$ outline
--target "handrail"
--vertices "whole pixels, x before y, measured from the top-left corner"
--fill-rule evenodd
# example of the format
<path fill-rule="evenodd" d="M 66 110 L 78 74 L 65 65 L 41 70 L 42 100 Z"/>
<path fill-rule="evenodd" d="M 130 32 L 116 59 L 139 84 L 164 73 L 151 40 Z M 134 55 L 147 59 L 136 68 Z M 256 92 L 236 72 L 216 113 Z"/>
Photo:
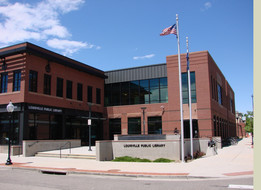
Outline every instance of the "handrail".
<path fill-rule="evenodd" d="M 32 144 L 28 145 L 28 147 L 31 147 L 39 142 L 40 141 L 36 141 Z"/>
<path fill-rule="evenodd" d="M 66 146 L 68 143 L 69 145 L 69 152 L 71 155 L 71 142 L 69 141 L 68 140 L 65 144 L 60 147 L 60 159 L 61 157 L 61 152 L 62 148 Z"/>

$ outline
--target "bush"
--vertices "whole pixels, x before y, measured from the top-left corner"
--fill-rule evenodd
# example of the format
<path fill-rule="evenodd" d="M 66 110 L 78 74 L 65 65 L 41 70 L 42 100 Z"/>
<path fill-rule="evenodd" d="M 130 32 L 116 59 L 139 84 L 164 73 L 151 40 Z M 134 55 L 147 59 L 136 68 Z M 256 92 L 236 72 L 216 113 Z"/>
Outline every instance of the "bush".
<path fill-rule="evenodd" d="M 193 158 L 196 159 L 203 157 L 205 154 L 204 152 L 196 151 L 198 152 L 194 153 Z"/>
<path fill-rule="evenodd" d="M 111 161 L 120 162 L 152 162 L 151 160 L 147 159 L 135 158 L 127 156 L 123 156 L 125 157 L 117 157 L 113 160 Z M 167 163 L 172 162 L 174 161 L 164 158 L 160 158 L 153 161 L 154 162 L 163 163 Z"/>
<path fill-rule="evenodd" d="M 174 161 L 164 158 L 159 158 L 153 161 L 154 162 L 165 163 L 169 163 Z"/>
<path fill-rule="evenodd" d="M 151 162 L 151 160 L 145 159 L 135 158 L 127 156 L 123 156 L 125 157 L 117 157 L 112 161 L 119 162 Z"/>

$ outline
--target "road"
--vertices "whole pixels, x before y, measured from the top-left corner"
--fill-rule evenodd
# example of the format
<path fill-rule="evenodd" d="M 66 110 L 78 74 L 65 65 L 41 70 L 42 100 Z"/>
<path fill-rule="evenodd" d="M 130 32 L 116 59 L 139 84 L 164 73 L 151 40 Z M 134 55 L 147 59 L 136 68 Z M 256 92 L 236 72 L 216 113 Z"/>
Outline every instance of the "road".
<path fill-rule="evenodd" d="M 15 189 L 20 190 L 79 190 L 83 189 L 94 190 L 134 190 L 132 189 L 139 190 L 139 189 L 146 190 L 146 189 L 153 190 L 159 190 L 157 189 L 169 190 L 169 189 L 173 190 L 177 189 L 182 190 L 198 190 L 196 189 L 205 190 L 223 190 L 247 189 L 241 187 L 253 186 L 253 177 L 237 178 L 215 179 L 189 179 L 167 178 L 156 178 L 130 177 L 108 176 L 95 175 L 75 174 L 60 175 L 50 174 L 45 174 L 39 171 L 33 170 L 28 170 L 5 168 L 0 168 L 0 189 L 11 190 Z M 236 186 L 234 185 L 248 185 L 246 186 L 241 186 L 237 188 L 231 188 Z"/>

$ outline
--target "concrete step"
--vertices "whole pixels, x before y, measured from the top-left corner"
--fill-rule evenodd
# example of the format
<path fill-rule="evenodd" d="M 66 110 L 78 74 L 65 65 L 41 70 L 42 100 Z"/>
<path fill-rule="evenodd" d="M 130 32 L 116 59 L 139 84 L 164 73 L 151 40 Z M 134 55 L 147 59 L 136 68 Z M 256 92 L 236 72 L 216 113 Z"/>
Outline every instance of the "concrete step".
<path fill-rule="evenodd" d="M 89 155 L 73 154 L 61 154 L 61 158 L 66 158 L 81 159 L 89 159 L 96 160 L 96 156 L 94 155 Z M 60 154 L 54 153 L 47 153 L 43 152 L 39 152 L 34 156 L 39 157 L 47 157 L 60 158 Z"/>

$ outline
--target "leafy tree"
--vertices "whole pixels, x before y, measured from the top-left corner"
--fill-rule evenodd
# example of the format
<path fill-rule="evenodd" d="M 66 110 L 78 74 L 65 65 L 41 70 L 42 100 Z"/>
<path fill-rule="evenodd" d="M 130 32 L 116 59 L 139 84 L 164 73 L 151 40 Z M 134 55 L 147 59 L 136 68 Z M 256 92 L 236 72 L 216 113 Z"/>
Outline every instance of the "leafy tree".
<path fill-rule="evenodd" d="M 253 116 L 253 112 L 252 111 L 247 111 L 247 114 L 244 114 L 245 118 L 246 116 L 246 122 L 245 131 L 248 132 L 252 133 L 253 135 L 253 118 L 254 120 Z"/>

